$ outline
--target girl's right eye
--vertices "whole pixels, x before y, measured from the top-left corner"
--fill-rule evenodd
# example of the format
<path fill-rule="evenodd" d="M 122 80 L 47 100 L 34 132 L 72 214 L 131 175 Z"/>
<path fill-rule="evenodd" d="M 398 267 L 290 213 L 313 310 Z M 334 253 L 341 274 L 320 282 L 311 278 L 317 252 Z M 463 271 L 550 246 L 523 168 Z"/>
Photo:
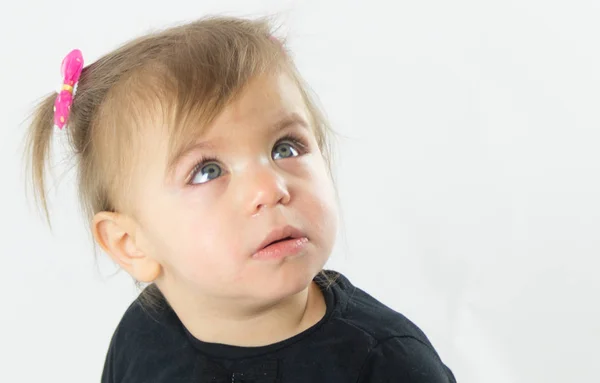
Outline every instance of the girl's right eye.
<path fill-rule="evenodd" d="M 216 163 L 212 162 L 202 161 L 195 167 L 191 174 L 189 183 L 192 185 L 201 184 L 205 183 L 221 176 L 223 172 L 220 166 Z"/>

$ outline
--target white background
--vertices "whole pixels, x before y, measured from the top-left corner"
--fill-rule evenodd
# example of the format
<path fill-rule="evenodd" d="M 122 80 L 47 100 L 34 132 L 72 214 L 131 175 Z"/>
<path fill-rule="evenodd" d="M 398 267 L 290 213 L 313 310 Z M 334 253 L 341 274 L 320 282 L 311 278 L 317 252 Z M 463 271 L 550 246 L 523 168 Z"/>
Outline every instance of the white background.
<path fill-rule="evenodd" d="M 80 47 L 88 64 L 121 43 L 144 32 L 216 12 L 252 16 L 280 12 L 301 70 L 321 99 L 339 135 L 337 171 L 345 227 L 329 266 L 345 273 L 355 283 L 420 325 L 461 383 L 532 382 L 597 382 L 600 378 L 600 284 L 598 277 L 600 242 L 600 74 L 600 3 L 596 1 L 544 1 L 522 0 L 486 1 L 256 1 L 57 1 L 4 1 L 0 7 L 0 113 L 1 239 L 0 382 L 98 382 L 111 333 L 137 291 L 125 273 L 116 274 L 102 252 L 95 260 L 86 225 L 78 211 L 71 173 L 57 172 L 62 180 L 51 192 L 54 232 L 50 232 L 25 198 L 20 146 L 33 102 L 60 85 L 60 63 L 67 51 Z"/>

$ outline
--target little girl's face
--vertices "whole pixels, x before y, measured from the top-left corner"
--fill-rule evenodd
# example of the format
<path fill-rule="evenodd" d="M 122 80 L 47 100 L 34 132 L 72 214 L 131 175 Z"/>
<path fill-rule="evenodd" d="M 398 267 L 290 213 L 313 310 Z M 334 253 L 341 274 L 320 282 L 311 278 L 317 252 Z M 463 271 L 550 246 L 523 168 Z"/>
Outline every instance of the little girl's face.
<path fill-rule="evenodd" d="M 332 249 L 337 226 L 337 218 L 335 192 L 325 163 L 317 144 L 308 113 L 299 90 L 286 74 L 278 74 L 254 79 L 239 97 L 224 110 L 204 133 L 168 168 L 168 138 L 158 129 L 144 138 L 143 167 L 134 191 L 139 223 L 136 243 L 145 254 L 160 263 L 163 272 L 156 282 L 166 295 L 184 292 L 209 297 L 260 300 L 277 299 L 303 290 L 324 265 Z M 281 235 L 301 238 L 283 247 L 283 252 L 255 254 L 277 230 L 284 230 Z"/>

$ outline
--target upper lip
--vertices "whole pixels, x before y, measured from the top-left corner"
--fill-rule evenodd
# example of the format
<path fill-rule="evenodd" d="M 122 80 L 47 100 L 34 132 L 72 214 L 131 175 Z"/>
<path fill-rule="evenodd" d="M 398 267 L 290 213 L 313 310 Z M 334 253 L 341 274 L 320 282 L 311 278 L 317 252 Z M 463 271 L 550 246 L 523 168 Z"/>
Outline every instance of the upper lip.
<path fill-rule="evenodd" d="M 290 225 L 286 225 L 275 229 L 270 232 L 261 243 L 258 248 L 258 251 L 261 250 L 274 242 L 279 241 L 286 238 L 293 239 L 305 237 L 304 233 L 298 229 Z"/>

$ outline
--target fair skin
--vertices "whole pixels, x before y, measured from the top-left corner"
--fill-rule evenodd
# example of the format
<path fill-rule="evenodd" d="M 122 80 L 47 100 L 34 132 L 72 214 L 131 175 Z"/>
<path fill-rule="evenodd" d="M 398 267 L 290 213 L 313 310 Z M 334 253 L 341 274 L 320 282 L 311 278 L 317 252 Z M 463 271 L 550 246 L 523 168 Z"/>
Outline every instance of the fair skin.
<path fill-rule="evenodd" d="M 169 168 L 168 138 L 164 130 L 157 127 L 149 128 L 143 139 L 144 149 L 134 176 L 134 188 L 129 191 L 135 204 L 130 213 L 98 212 L 93 223 L 94 236 L 101 247 L 125 270 L 139 281 L 156 283 L 188 330 L 200 340 L 239 346 L 262 346 L 286 339 L 312 326 L 322 318 L 326 308 L 321 291 L 312 280 L 323 267 L 332 249 L 337 228 L 337 215 L 334 188 L 315 138 L 308 113 L 298 88 L 286 74 L 278 73 L 253 79 L 239 96 L 224 109 L 192 147 Z M 286 225 L 294 226 L 306 240 L 297 253 L 275 259 L 257 259 L 255 253 L 270 232 Z M 198 166 L 198 161 L 210 158 Z"/>

